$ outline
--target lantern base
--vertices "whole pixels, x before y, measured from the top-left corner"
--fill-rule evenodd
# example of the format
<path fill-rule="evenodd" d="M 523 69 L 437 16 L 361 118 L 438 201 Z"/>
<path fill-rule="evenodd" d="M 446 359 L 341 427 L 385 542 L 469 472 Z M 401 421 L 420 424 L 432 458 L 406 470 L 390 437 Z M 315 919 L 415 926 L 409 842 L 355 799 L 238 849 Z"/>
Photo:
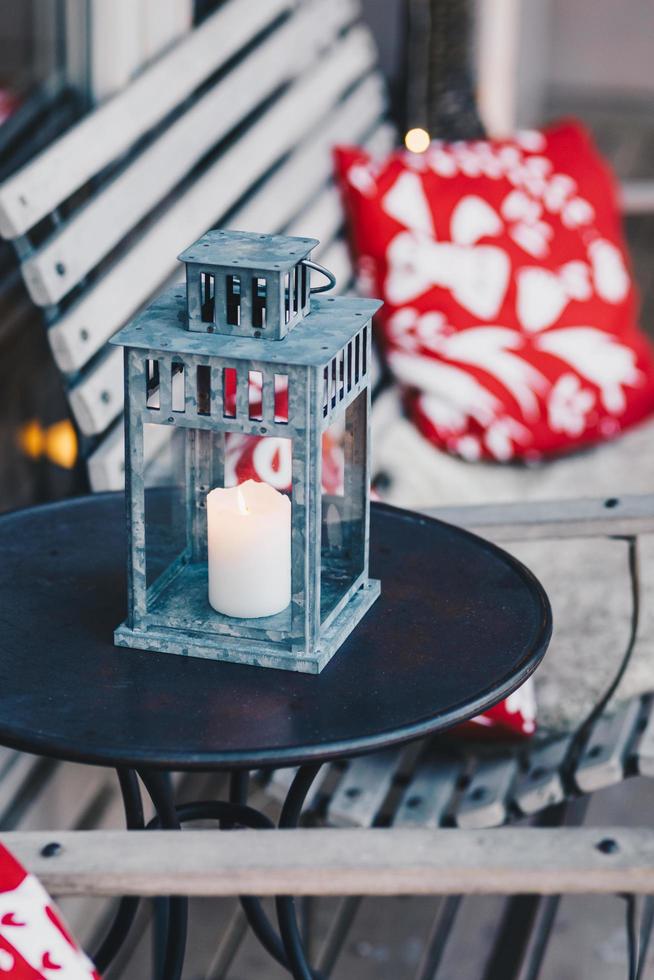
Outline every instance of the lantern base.
<path fill-rule="evenodd" d="M 359 588 L 321 634 L 319 648 L 308 651 L 304 649 L 295 651 L 282 642 L 249 639 L 219 635 L 196 634 L 156 624 L 142 629 L 132 629 L 125 622 L 114 631 L 114 642 L 117 646 L 164 653 L 316 674 L 320 673 L 380 595 L 380 582 L 370 578 Z"/>

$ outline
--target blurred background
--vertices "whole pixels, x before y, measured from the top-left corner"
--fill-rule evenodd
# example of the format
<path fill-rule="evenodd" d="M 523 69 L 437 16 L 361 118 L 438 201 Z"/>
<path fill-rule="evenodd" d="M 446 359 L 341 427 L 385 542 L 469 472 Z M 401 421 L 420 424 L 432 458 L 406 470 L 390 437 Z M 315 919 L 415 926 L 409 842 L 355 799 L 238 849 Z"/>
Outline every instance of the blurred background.
<path fill-rule="evenodd" d="M 643 303 L 642 325 L 649 330 L 654 312 L 650 255 L 654 222 L 649 213 L 654 203 L 654 118 L 651 112 L 654 78 L 651 68 L 654 6 L 646 0 L 633 0 L 627 7 L 608 0 L 479 0 L 469 8 L 469 24 L 455 3 L 449 5 L 456 30 L 447 47 L 456 64 L 469 68 L 479 109 L 488 133 L 498 137 L 572 113 L 590 126 L 600 147 L 624 183 L 624 195 L 640 212 L 628 215 L 626 228 Z M 121 408 L 113 390 L 91 382 L 97 397 L 105 399 L 105 410 L 89 422 L 83 402 L 90 390 L 79 386 L 87 370 L 101 362 L 105 351 L 93 343 L 90 360 L 54 358 L 47 328 L 58 322 L 100 273 L 110 267 L 117 254 L 105 248 L 101 261 L 65 290 L 37 298 L 28 296 L 17 264 L 40 250 L 61 221 L 131 162 L 132 155 L 156 136 L 163 124 L 139 132 L 114 160 L 107 160 L 43 221 L 0 247 L 0 500 L 1 510 L 83 491 L 89 487 L 89 457 L 118 420 L 107 404 Z M 151 64 L 228 4 L 210 0 L 5 0 L 0 6 L 0 180 L 17 173 L 95 108 L 126 92 Z M 373 36 L 388 98 L 383 118 L 395 127 L 399 139 L 409 127 L 422 124 L 420 105 L 428 100 L 428 61 L 436 56 L 427 50 L 429 3 L 418 0 L 363 0 L 360 11 Z M 152 222 L 235 136 L 232 130 L 192 168 L 169 181 L 145 221 Z M 166 125 L 244 55 L 242 50 L 224 64 L 215 64 L 192 95 L 184 93 L 165 118 Z M 207 224 L 229 223 L 232 202 L 222 213 L 207 212 Z M 262 112 L 274 96 L 263 90 L 253 113 Z M 116 479 L 90 481 L 94 489 L 112 488 Z M 278 20 L 295 4 L 272 4 Z M 137 223 L 121 243 L 127 246 L 144 225 Z M 271 26 L 263 22 L 252 30 L 260 39 Z M 293 79 L 280 79 L 277 93 Z M 351 11 L 341 19 L 347 25 L 355 14 Z M 139 300 L 125 308 L 134 313 Z M 252 117 L 240 126 L 245 132 Z"/>

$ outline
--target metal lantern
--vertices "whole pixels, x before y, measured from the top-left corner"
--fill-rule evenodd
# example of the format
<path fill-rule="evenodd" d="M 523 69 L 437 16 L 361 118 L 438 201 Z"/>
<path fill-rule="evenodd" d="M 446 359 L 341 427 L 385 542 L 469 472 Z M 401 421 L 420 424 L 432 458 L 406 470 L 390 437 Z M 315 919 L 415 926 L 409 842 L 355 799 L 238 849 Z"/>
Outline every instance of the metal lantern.
<path fill-rule="evenodd" d="M 381 304 L 377 300 L 311 295 L 327 291 L 331 285 L 310 287 L 310 269 L 322 271 L 334 286 L 333 276 L 309 259 L 317 240 L 212 230 L 180 255 L 186 267 L 186 287 L 172 286 L 112 339 L 125 353 L 125 427 L 128 534 L 128 617 L 113 635 L 119 646 L 316 673 L 321 671 L 379 595 L 380 583 L 368 578 L 369 496 L 369 439 L 371 318 Z M 254 563 L 237 598 L 251 599 L 255 613 L 237 614 L 209 602 L 209 577 L 221 572 L 229 585 L 231 556 L 220 566 L 221 533 L 230 537 L 234 562 L 240 561 L 241 531 L 258 526 L 239 515 L 221 526 L 216 543 L 207 517 L 209 492 L 237 484 L 229 454 L 250 435 L 259 438 L 255 448 L 285 457 L 291 490 L 278 485 L 288 516 L 288 606 L 271 614 L 257 615 L 257 601 L 277 577 L 273 565 L 266 565 L 265 552 L 277 546 L 266 530 L 249 560 Z M 322 445 L 330 432 L 343 448 L 343 478 L 335 493 L 322 490 Z M 161 486 L 160 461 L 165 446 L 175 487 Z M 258 484 L 255 493 L 275 492 Z"/>

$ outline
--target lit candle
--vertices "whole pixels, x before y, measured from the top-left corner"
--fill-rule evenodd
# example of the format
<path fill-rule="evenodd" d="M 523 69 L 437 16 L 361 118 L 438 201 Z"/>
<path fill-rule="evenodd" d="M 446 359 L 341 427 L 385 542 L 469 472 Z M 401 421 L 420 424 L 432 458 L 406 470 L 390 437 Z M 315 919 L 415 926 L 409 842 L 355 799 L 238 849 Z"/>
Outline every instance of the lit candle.
<path fill-rule="evenodd" d="M 237 618 L 255 618 L 273 615 L 287 608 L 291 595 L 291 501 L 268 484 L 249 480 L 237 487 L 213 489 L 207 497 L 209 602 L 217 612 Z"/>

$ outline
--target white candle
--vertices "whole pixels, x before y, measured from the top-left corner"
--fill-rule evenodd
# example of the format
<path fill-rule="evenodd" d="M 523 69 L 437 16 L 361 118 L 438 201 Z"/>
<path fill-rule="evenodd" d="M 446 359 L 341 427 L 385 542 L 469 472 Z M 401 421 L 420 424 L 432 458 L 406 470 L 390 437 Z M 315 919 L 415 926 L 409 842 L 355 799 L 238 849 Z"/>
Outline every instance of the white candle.
<path fill-rule="evenodd" d="M 255 618 L 273 615 L 287 608 L 291 597 L 291 501 L 268 484 L 249 480 L 237 487 L 213 489 L 207 496 L 209 603 L 218 612 L 232 617 Z"/>

